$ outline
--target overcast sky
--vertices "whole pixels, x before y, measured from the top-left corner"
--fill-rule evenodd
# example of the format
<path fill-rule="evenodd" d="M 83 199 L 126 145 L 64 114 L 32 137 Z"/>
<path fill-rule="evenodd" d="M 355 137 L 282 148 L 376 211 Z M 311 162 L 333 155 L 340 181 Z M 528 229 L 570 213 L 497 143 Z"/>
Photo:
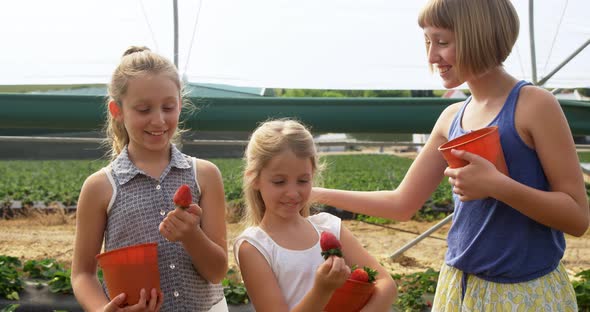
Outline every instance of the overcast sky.
<path fill-rule="evenodd" d="M 179 0 L 179 69 L 192 81 L 263 87 L 355 89 L 441 89 L 440 81 L 428 72 L 422 32 L 416 23 L 416 16 L 425 0 L 400 1 L 384 0 L 202 0 Z M 2 41 L 0 64 L 0 85 L 105 83 L 128 45 L 145 45 L 173 60 L 173 12 L 171 0 L 78 0 L 20 0 L 0 2 L 0 32 Z M 590 39 L 590 0 L 545 0 L 535 2 L 538 77 L 548 73 L 583 43 Z M 506 65 L 518 77 L 530 80 L 531 71 L 528 32 L 528 0 L 515 0 L 521 19 L 521 36 Z M 586 49 L 549 82 L 550 87 L 590 86 L 590 47 Z"/>

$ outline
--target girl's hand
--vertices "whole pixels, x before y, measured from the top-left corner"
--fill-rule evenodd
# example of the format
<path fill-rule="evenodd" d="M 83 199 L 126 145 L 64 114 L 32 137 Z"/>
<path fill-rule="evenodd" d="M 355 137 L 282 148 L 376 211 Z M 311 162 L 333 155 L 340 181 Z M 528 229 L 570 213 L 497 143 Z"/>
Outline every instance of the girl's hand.
<path fill-rule="evenodd" d="M 316 276 L 315 283 L 318 289 L 325 289 L 331 291 L 333 291 L 343 285 L 346 280 L 347 280 L 351 273 L 350 268 L 346 264 L 343 258 L 335 256 L 331 256 L 323 263 L 319 266 L 316 272 Z"/>
<path fill-rule="evenodd" d="M 189 207 L 188 209 L 177 208 L 174 210 L 169 212 L 162 222 L 160 223 L 159 228 L 160 233 L 169 241 L 175 242 L 178 241 L 188 241 L 195 231 L 200 231 L 200 226 L 202 210 L 197 204 L 193 203 Z"/>
<path fill-rule="evenodd" d="M 155 312 L 160 311 L 161 307 L 163 303 L 163 296 L 162 292 L 158 293 L 156 289 L 152 289 L 150 299 L 148 303 L 146 290 L 142 289 L 140 292 L 140 298 L 138 303 L 134 305 L 123 307 L 121 307 L 126 297 L 125 293 L 120 294 L 116 297 L 104 307 L 103 311 L 106 312 L 120 311 L 121 312 L 141 312 L 139 311 L 148 312 Z"/>
<path fill-rule="evenodd" d="M 449 182 L 453 188 L 453 193 L 457 194 L 461 201 L 467 201 L 491 197 L 493 188 L 497 185 L 496 181 L 501 177 L 505 177 L 491 162 L 486 159 L 475 154 L 460 150 L 452 150 L 453 155 L 470 163 L 462 168 L 454 168 L 447 167 L 444 172 L 445 176 L 449 177 Z"/>

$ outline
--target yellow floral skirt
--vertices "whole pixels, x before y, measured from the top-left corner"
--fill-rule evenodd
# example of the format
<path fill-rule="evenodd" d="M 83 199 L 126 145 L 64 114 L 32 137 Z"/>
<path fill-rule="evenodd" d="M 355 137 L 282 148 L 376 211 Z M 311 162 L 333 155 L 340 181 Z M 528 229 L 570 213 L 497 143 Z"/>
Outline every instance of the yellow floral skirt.
<path fill-rule="evenodd" d="M 527 282 L 509 284 L 492 282 L 481 279 L 473 275 L 468 276 L 464 298 L 462 300 L 462 282 L 463 272 L 444 263 L 441 269 L 436 290 L 432 311 L 442 312 L 469 311 L 499 311 L 503 312 L 512 311 L 554 311 L 558 312 L 565 311 L 578 312 L 574 289 L 561 262 L 557 269 L 552 272 L 541 277 Z"/>

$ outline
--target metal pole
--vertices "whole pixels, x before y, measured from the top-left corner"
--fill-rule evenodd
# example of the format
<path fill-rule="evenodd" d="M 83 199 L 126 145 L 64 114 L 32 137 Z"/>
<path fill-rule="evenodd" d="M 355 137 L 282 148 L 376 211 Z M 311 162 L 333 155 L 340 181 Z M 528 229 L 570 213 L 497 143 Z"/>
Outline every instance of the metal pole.
<path fill-rule="evenodd" d="M 535 46 L 534 17 L 534 13 L 533 4 L 534 0 L 529 0 L 529 36 L 531 59 L 532 80 L 535 85 L 538 85 L 537 79 L 536 56 Z"/>
<path fill-rule="evenodd" d="M 390 259 L 393 259 L 400 255 L 404 252 L 412 247 L 422 240 L 427 237 L 434 232 L 447 223 L 452 220 L 453 213 L 451 213 L 444 219 L 411 241 L 401 248 L 393 253 L 390 257 Z"/>
<path fill-rule="evenodd" d="M 582 51 L 590 44 L 590 39 L 589 39 L 583 44 L 568 57 L 562 62 L 553 70 L 543 78 L 539 81 L 537 85 L 541 86 L 548 80 L 564 66 Z"/>
<path fill-rule="evenodd" d="M 174 64 L 178 69 L 178 58 L 179 52 L 178 35 L 178 4 L 177 0 L 173 0 L 173 13 L 174 33 Z"/>

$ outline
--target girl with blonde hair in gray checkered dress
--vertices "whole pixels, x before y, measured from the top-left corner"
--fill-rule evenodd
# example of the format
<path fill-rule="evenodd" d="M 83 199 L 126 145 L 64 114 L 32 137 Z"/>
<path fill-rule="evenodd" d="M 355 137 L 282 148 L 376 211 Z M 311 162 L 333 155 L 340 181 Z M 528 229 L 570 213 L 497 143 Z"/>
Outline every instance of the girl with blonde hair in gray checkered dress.
<path fill-rule="evenodd" d="M 86 311 L 208 311 L 215 312 L 228 310 L 220 282 L 226 274 L 228 265 L 226 241 L 225 210 L 225 199 L 221 175 L 217 167 L 209 161 L 194 158 L 181 153 L 173 143 L 178 136 L 179 115 L 183 106 L 182 84 L 175 66 L 168 60 L 144 47 L 131 47 L 124 54 L 110 81 L 106 133 L 110 144 L 112 160 L 108 166 L 89 176 L 83 184 L 78 202 L 75 244 L 72 266 L 72 284 L 76 298 Z M 138 304 L 122 306 L 128 294 L 110 294 L 97 278 L 97 263 L 95 256 L 101 252 L 149 242 L 157 242 L 161 292 L 151 289 L 141 289 Z M 179 185 L 188 184 L 193 196 L 193 202 L 188 209 L 175 208 L 172 198 Z"/>

